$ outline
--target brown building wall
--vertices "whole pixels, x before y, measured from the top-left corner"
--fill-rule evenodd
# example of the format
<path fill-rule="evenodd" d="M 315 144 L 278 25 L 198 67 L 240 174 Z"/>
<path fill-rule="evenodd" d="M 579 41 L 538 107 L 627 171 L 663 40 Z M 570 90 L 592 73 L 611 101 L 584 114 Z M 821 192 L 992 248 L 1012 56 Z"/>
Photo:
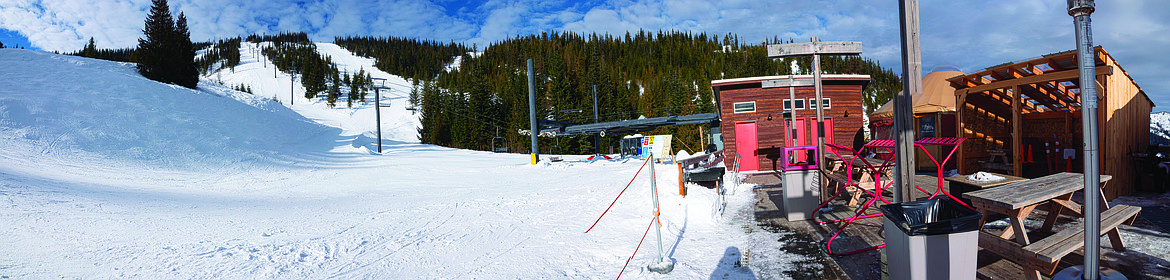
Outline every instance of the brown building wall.
<path fill-rule="evenodd" d="M 789 98 L 789 88 L 775 88 L 763 89 L 759 82 L 726 85 L 713 84 L 719 96 L 719 102 L 724 149 L 727 156 L 725 162 L 729 167 L 733 166 L 734 156 L 737 150 L 735 123 L 756 121 L 758 150 L 757 159 L 760 171 L 777 170 L 781 168 L 785 135 L 783 111 L 783 100 Z M 824 116 L 833 120 L 833 143 L 849 147 L 853 146 L 854 138 L 862 126 L 862 90 L 869 79 L 855 79 L 848 80 L 824 80 L 822 96 L 830 99 L 831 107 L 824 110 Z M 733 103 L 756 101 L 756 111 L 749 113 L 734 113 Z M 796 87 L 796 98 L 808 100 L 815 97 L 814 87 Z M 804 110 L 795 110 L 795 118 L 816 119 L 816 109 L 807 109 L 807 103 Z M 768 120 L 770 114 L 772 119 Z"/>

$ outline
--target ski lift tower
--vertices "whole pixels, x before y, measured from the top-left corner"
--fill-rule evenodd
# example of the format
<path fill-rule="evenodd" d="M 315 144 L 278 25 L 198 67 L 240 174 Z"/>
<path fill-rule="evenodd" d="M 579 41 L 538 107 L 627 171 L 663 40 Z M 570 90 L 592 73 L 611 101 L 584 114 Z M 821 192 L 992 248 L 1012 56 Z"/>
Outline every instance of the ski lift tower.
<path fill-rule="evenodd" d="M 381 82 L 373 86 L 373 88 L 375 91 L 375 100 L 377 140 L 377 146 L 376 150 L 379 155 L 382 151 L 382 140 L 380 116 L 380 108 L 383 107 L 380 103 L 380 90 L 385 89 L 390 90 L 391 88 L 385 86 L 386 78 L 370 78 L 371 81 L 377 81 Z M 389 107 L 389 104 L 384 107 Z"/>

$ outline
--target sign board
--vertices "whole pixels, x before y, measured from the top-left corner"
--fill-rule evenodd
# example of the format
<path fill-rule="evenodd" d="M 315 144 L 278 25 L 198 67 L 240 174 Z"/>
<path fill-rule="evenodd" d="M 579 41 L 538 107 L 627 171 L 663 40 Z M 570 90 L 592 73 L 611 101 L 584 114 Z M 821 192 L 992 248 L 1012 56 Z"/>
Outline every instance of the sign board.
<path fill-rule="evenodd" d="M 801 87 L 814 86 L 814 79 L 778 79 L 776 80 L 768 80 L 762 81 L 761 88 L 772 88 L 795 87 Z"/>
<path fill-rule="evenodd" d="M 793 56 L 818 54 L 823 55 L 859 55 L 862 51 L 862 42 L 854 41 L 836 41 L 832 42 L 813 42 L 780 44 L 767 45 L 768 57 L 773 58 Z"/>
<path fill-rule="evenodd" d="M 659 158 L 668 157 L 672 154 L 671 149 L 672 135 L 654 135 L 652 136 L 644 136 L 642 139 L 642 149 L 641 158 L 648 158 L 651 153 L 657 154 Z"/>

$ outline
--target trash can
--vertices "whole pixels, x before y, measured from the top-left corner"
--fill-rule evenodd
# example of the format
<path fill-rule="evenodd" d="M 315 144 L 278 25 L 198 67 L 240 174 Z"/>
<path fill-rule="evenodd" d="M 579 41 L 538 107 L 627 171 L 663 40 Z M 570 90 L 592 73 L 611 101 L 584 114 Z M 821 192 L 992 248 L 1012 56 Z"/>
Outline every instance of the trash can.
<path fill-rule="evenodd" d="M 890 279 L 976 279 L 979 221 L 981 214 L 945 198 L 933 199 L 880 206 L 884 219 L 885 248 L 887 257 L 887 271 Z"/>

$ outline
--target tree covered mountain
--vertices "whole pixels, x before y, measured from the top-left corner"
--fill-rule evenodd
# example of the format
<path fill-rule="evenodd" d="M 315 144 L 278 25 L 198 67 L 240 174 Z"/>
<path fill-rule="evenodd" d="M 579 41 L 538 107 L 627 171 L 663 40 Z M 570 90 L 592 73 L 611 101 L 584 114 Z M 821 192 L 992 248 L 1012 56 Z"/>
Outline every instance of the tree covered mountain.
<path fill-rule="evenodd" d="M 622 36 L 552 32 L 509 39 L 486 46 L 481 53 L 471 53 L 465 46 L 407 39 L 350 37 L 337 39 L 338 44 L 360 55 L 376 58 L 380 70 L 415 79 L 416 87 L 412 100 L 420 110 L 422 125 L 420 136 L 422 142 L 466 149 L 489 150 L 495 135 L 505 136 L 512 152 L 527 152 L 527 139 L 518 132 L 528 129 L 528 115 L 526 59 L 534 59 L 539 118 L 578 123 L 593 123 L 592 87 L 596 84 L 601 122 L 650 117 L 710 113 L 716 110 L 710 86 L 712 80 L 771 75 L 804 74 L 811 72 L 811 58 L 768 59 L 765 45 L 784 42 L 776 38 L 757 44 L 744 44 L 734 33 L 721 36 L 670 31 L 650 32 L 640 31 Z M 873 80 L 865 91 L 864 102 L 870 110 L 888 101 L 902 87 L 899 77 L 874 61 L 857 56 L 833 57 L 822 58 L 823 71 L 830 74 L 868 74 Z M 647 134 L 673 134 L 675 150 L 701 151 L 701 125 L 662 127 Z M 580 154 L 593 152 L 592 136 L 579 136 L 560 139 L 542 139 L 541 148 L 559 146 L 541 153 Z M 450 62 L 442 57 L 457 52 L 460 57 L 457 71 L 442 71 L 437 61 Z M 619 136 L 608 136 L 600 142 L 603 153 L 616 144 Z M 792 60 L 799 66 L 799 73 L 790 73 Z"/>

